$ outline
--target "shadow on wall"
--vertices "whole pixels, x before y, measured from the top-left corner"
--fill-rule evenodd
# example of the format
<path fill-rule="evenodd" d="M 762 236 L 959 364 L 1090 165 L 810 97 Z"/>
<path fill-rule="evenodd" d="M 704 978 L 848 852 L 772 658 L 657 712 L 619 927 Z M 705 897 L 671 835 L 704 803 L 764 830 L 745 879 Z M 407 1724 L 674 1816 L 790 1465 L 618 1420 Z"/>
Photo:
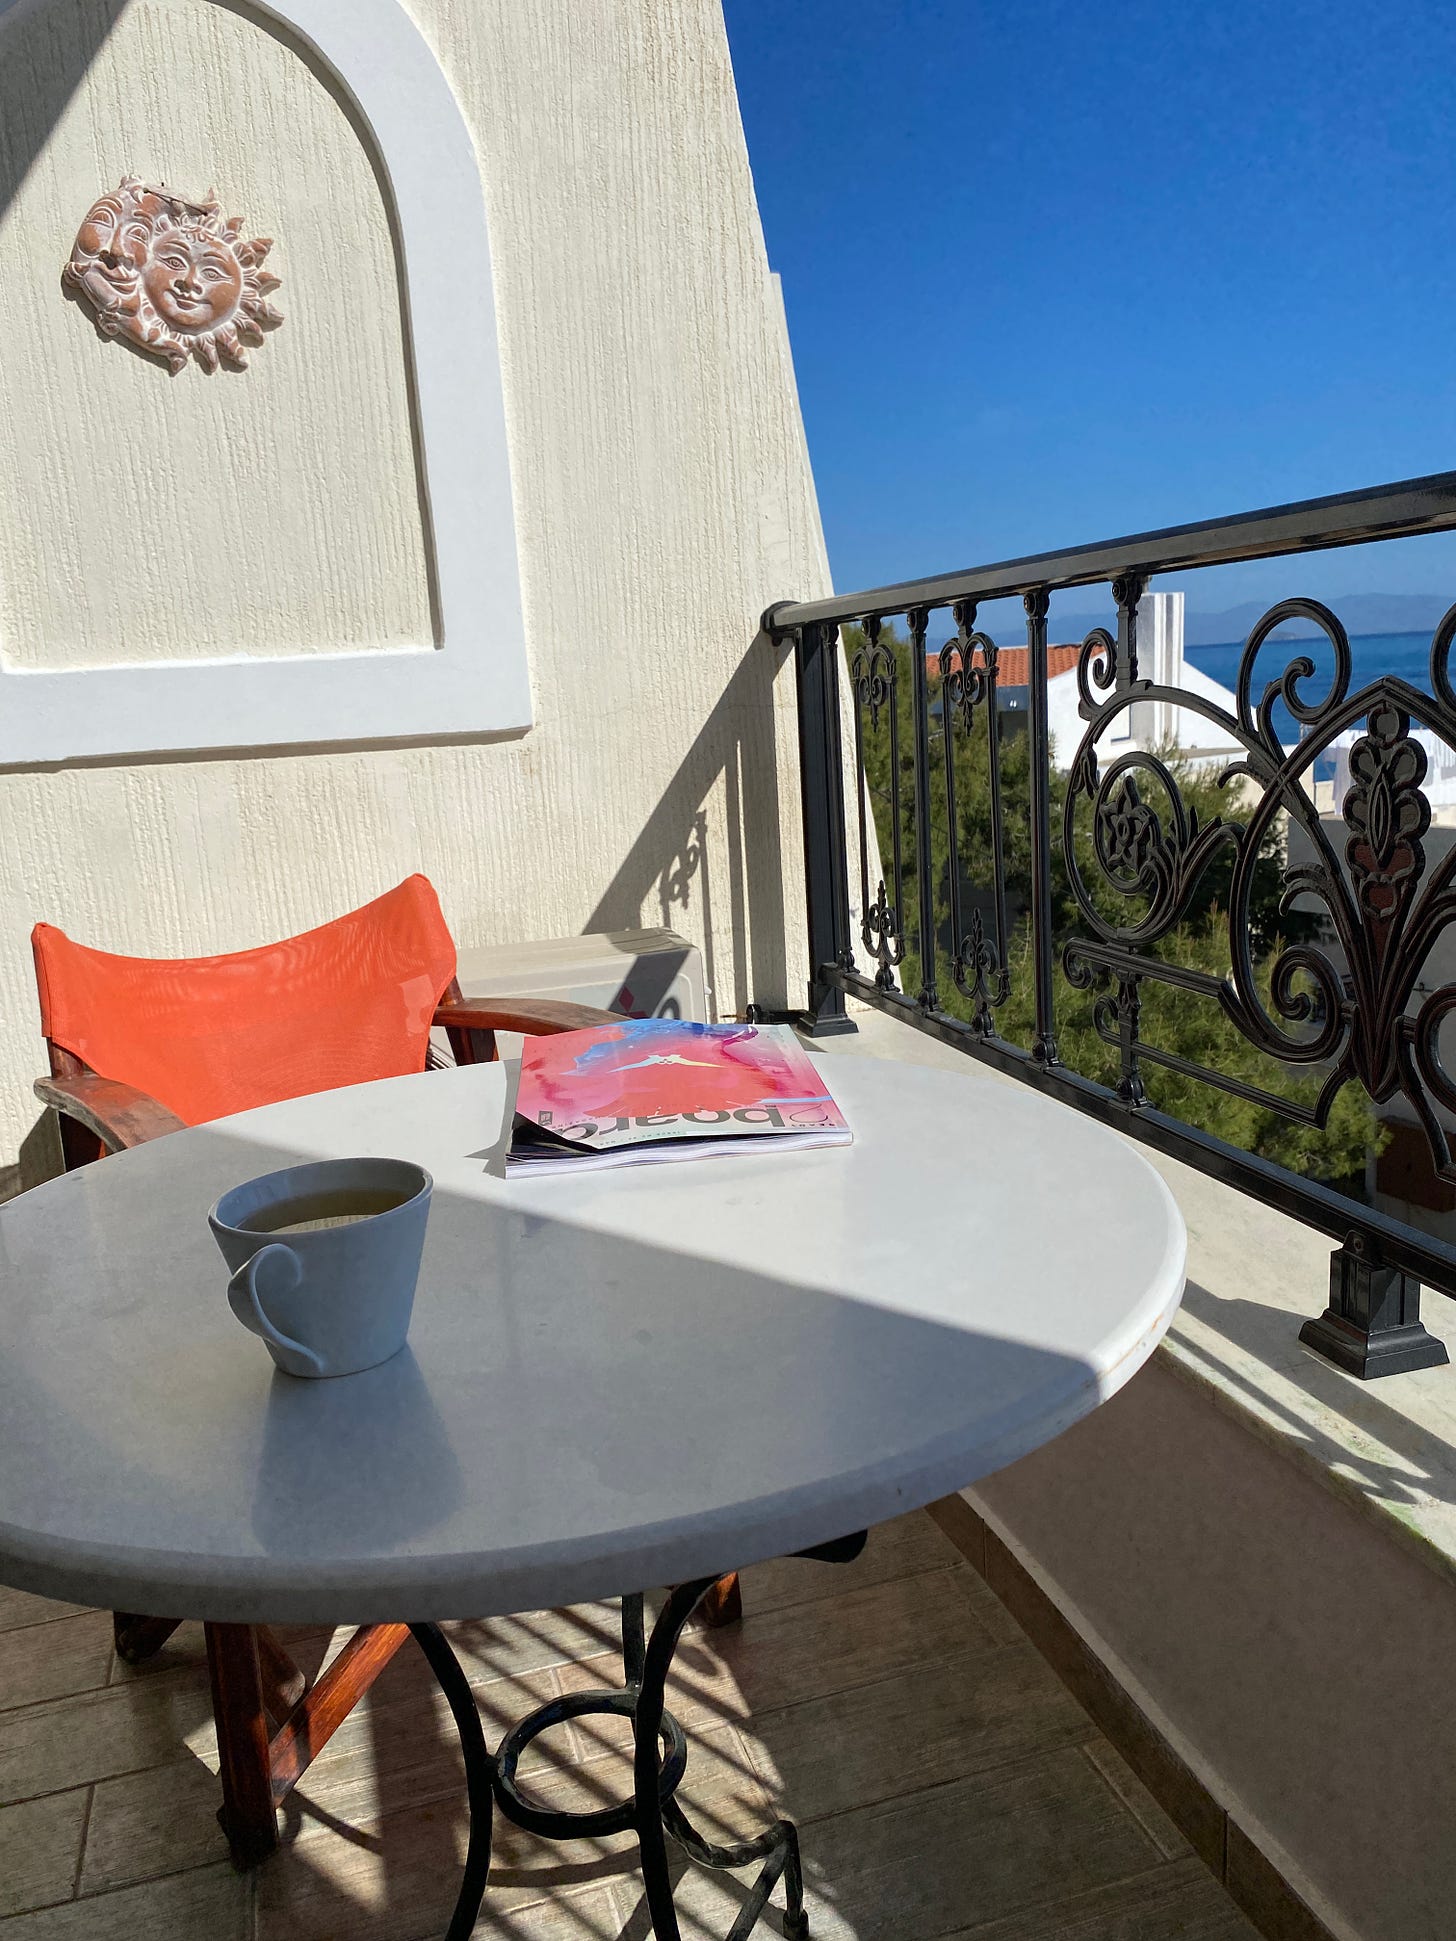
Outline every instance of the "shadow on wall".
<path fill-rule="evenodd" d="M 49 136 L 84 79 L 95 56 L 124 13 L 128 0 L 75 0 L 62 21 L 57 11 L 39 0 L 0 0 L 0 28 L 7 36 L 3 54 L 7 61 L 25 60 L 28 85 L 0 122 L 0 217 L 9 209 Z M 52 1114 L 43 1114 L 22 1144 L 17 1165 L 0 1169 L 0 1201 L 60 1171 L 60 1145 Z M 64 239 L 62 257 L 71 239 Z"/>
<path fill-rule="evenodd" d="M 631 929 L 651 922 L 678 929 L 677 914 L 696 907 L 708 985 L 718 1017 L 742 1011 L 750 1001 L 774 1010 L 789 1004 L 789 953 L 776 751 L 775 679 L 790 651 L 759 633 L 683 758 L 668 787 L 583 926 L 585 932 Z M 722 778 L 726 845 L 721 876 L 715 878 L 707 805 Z M 725 931 L 732 961 L 720 961 Z"/>
<path fill-rule="evenodd" d="M 788 1007 L 790 946 L 785 894 L 776 745 L 775 678 L 790 652 L 758 634 L 678 766 L 666 790 L 582 927 L 586 933 L 651 926 L 681 928 L 684 913 L 697 915 L 690 928 L 702 939 L 705 976 L 717 1017 L 742 1013 L 750 1000 L 772 1011 Z M 18 1166 L 0 1171 L 0 1200 L 59 1175 L 63 1162 L 53 1113 L 43 1111 L 22 1142 Z M 721 781 L 726 841 L 720 848 L 710 841 L 713 799 Z M 792 955 L 797 963 L 803 947 L 796 933 Z"/>
<path fill-rule="evenodd" d="M 0 216 L 9 208 L 44 145 L 83 80 L 95 56 L 124 13 L 129 0 L 77 0 L 60 10 L 36 0 L 0 0 L 0 28 L 6 31 L 5 61 L 24 61 L 28 84 L 21 95 L 11 98 L 0 134 Z M 64 240 L 57 270 L 71 241 Z"/>

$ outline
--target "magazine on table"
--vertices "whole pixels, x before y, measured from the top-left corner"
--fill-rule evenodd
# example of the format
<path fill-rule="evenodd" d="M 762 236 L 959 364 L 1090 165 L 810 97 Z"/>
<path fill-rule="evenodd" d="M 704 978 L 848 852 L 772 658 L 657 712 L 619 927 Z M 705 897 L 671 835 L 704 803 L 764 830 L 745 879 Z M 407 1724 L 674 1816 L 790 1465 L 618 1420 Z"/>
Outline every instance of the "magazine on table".
<path fill-rule="evenodd" d="M 621 1023 L 525 1040 L 506 1171 L 511 1175 L 563 1172 L 735 1152 L 797 1149 L 847 1144 L 853 1137 L 818 1071 L 789 1026 L 624 1019 Z"/>

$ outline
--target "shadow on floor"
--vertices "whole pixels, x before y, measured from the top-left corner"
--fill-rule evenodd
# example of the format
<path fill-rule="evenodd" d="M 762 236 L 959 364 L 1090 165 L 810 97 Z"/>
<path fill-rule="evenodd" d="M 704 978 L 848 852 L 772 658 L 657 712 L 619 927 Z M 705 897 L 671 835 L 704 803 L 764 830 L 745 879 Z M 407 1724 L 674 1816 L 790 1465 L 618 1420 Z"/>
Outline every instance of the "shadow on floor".
<path fill-rule="evenodd" d="M 1197 1342 L 1180 1336 L 1179 1351 L 1221 1385 L 1240 1394 L 1324 1469 L 1338 1472 L 1375 1500 L 1398 1506 L 1419 1506 L 1431 1500 L 1456 1504 L 1456 1465 L 1449 1442 L 1381 1399 L 1381 1383 L 1363 1384 L 1312 1353 L 1296 1349 L 1299 1318 L 1284 1308 L 1245 1299 L 1219 1297 L 1190 1279 L 1181 1304 L 1187 1312 L 1279 1372 L 1340 1424 L 1325 1433 L 1310 1418 L 1278 1400 L 1267 1384 L 1257 1384 L 1203 1351 Z M 1369 1443 L 1377 1443 L 1402 1460 L 1400 1465 L 1382 1460 Z"/>

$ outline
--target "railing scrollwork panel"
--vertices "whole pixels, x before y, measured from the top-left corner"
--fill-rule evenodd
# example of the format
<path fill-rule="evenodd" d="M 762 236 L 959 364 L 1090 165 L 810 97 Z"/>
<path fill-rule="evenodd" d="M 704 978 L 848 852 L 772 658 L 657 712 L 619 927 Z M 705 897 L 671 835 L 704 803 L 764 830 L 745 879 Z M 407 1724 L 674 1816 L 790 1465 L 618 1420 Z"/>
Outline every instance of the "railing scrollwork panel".
<path fill-rule="evenodd" d="M 894 971 L 905 958 L 905 942 L 901 919 L 903 904 L 902 806 L 897 665 L 894 649 L 881 639 L 883 621 L 879 615 L 867 615 L 863 621 L 864 643 L 853 656 L 850 671 L 855 700 L 856 792 L 859 809 L 859 846 L 861 885 L 861 936 L 866 950 L 876 961 L 875 983 L 881 992 L 895 989 Z M 881 875 L 872 895 L 871 884 L 866 731 L 877 731 L 882 711 L 887 718 L 890 747 L 889 814 L 893 831 L 891 893 Z"/>
<path fill-rule="evenodd" d="M 1456 1248 L 1332 1187 L 1241 1152 L 1159 1111 L 1168 1081 L 1196 1081 L 1314 1133 L 1326 1129 L 1344 1088 L 1357 1087 L 1378 1108 L 1397 1104 L 1423 1128 L 1435 1177 L 1456 1185 L 1456 1059 L 1441 1041 L 1456 1015 L 1456 984 L 1441 971 L 1443 941 L 1456 922 L 1456 844 L 1432 839 L 1432 761 L 1446 786 L 1456 768 L 1456 603 L 1431 634 L 1427 690 L 1391 673 L 1355 687 L 1355 656 L 1339 615 L 1318 600 L 1295 596 L 1269 606 L 1244 640 L 1231 692 L 1222 702 L 1206 680 L 1173 685 L 1160 633 L 1139 640 L 1140 602 L 1159 573 L 1456 527 L 1456 473 L 823 601 L 772 610 L 771 631 L 812 623 L 859 628 L 847 657 L 854 729 L 861 938 L 873 980 L 841 948 L 825 979 L 1315 1224 L 1339 1242 L 1329 1310 L 1305 1337 L 1362 1375 L 1430 1364 L 1444 1354 L 1419 1325 L 1415 1276 L 1456 1297 Z M 1053 593 L 1100 584 L 1117 621 L 1086 632 L 1075 659 L 1076 746 L 1051 746 L 1048 619 Z M 1007 830 L 1005 655 L 978 616 L 988 600 L 1016 598 L 1026 611 L 1026 687 L 1027 820 Z M 1056 1012 L 1062 1002 L 1117 1056 L 1112 1081 L 1065 1069 Z M 1211 1033 L 1157 1043 L 1172 1015 L 1158 988 L 1208 1008 Z M 1223 1071 L 1199 1057 L 1225 1028 L 1246 1048 Z M 900 992 L 895 974 L 918 939 L 918 989 Z M 1177 723 L 1185 753 L 1173 752 L 1161 723 Z M 1008 836 L 1019 860 L 1012 896 Z"/>
<path fill-rule="evenodd" d="M 995 1031 L 994 1010 L 1006 1002 L 1011 987 L 1007 964 L 1008 932 L 998 699 L 998 646 L 988 635 L 975 629 L 976 602 L 961 601 L 953 608 L 957 634 L 940 649 L 937 662 L 941 695 L 952 979 L 957 989 L 971 1002 L 971 1027 L 983 1036 Z M 988 935 L 981 910 L 975 907 L 966 921 L 959 836 L 956 761 L 957 742 L 974 734 L 978 712 L 985 717 L 987 741 L 988 781 L 991 821 L 992 932 Z"/>
<path fill-rule="evenodd" d="M 1089 634 L 1078 664 L 1078 682 L 1086 731 L 1071 765 L 1062 842 L 1069 882 L 1090 935 L 1064 945 L 1064 969 L 1078 981 L 1097 971 L 1109 988 L 1127 969 L 1098 946 L 1146 952 L 1178 924 L 1214 855 L 1233 850 L 1226 918 L 1230 974 L 1215 993 L 1225 1015 L 1254 1047 L 1291 1067 L 1328 1067 L 1314 1109 L 1235 1083 L 1213 1069 L 1197 1068 L 1200 1079 L 1321 1127 L 1341 1086 L 1353 1080 L 1379 1105 L 1402 1094 L 1425 1129 L 1437 1176 L 1456 1182 L 1450 1137 L 1435 1108 L 1456 1112 L 1456 1090 L 1439 1057 L 1439 1027 L 1456 1008 L 1456 987 L 1442 984 L 1411 1012 L 1436 943 L 1456 918 L 1456 846 L 1431 871 L 1424 842 L 1431 825 L 1426 750 L 1412 738 L 1412 721 L 1456 750 L 1456 709 L 1445 665 L 1456 630 L 1454 607 L 1433 635 L 1430 695 L 1395 677 L 1380 678 L 1351 695 L 1352 663 L 1346 632 L 1332 612 L 1312 600 L 1287 600 L 1270 609 L 1250 632 L 1241 657 L 1233 716 L 1191 692 L 1141 681 L 1098 702 L 1093 689 L 1109 687 L 1107 637 Z M 1138 701 L 1161 701 L 1202 717 L 1245 752 L 1218 777 L 1242 813 L 1199 826 L 1169 766 L 1153 751 L 1134 749 L 1101 766 L 1099 746 L 1120 714 Z M 1281 813 L 1301 832 L 1308 856 L 1284 867 L 1281 911 L 1287 915 L 1302 900 L 1319 905 L 1321 939 L 1286 943 L 1273 958 L 1261 989 L 1251 902 L 1256 867 Z M 1277 626 L 1292 618 L 1315 623 L 1333 650 L 1334 672 L 1318 700 L 1305 693 L 1318 668 L 1308 652 L 1296 652 L 1255 699 L 1255 663 Z M 1345 839 L 1337 845 L 1314 798 L 1314 767 L 1356 726 L 1364 727 L 1348 746 L 1348 786 L 1340 803 Z M 1089 818 L 1097 881 L 1086 881 L 1076 838 L 1081 818 Z M 1281 744 L 1275 712 L 1281 703 L 1303 732 L 1292 749 Z M 1164 966 L 1151 954 L 1140 956 L 1135 978 L 1167 981 Z M 1120 922 L 1106 915 L 1107 899 L 1139 906 Z M 1099 1013 L 1099 1035 L 1116 1044 L 1120 1034 Z"/>

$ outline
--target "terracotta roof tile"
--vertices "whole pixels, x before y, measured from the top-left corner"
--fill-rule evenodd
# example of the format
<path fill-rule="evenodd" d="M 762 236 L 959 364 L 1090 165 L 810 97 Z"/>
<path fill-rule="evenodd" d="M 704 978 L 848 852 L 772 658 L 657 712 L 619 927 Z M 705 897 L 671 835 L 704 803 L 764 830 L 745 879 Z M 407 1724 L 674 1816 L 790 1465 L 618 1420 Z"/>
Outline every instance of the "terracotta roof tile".
<path fill-rule="evenodd" d="M 997 676 L 998 684 L 1005 687 L 1026 686 L 1029 680 L 1028 651 L 1025 647 L 1001 647 L 998 653 Z M 1053 678 L 1074 671 L 1081 649 L 1079 643 L 1049 645 L 1048 650 L 1048 677 Z M 927 654 L 927 671 L 934 679 L 939 677 L 939 656 L 937 652 Z M 974 664 L 979 665 L 983 656 L 977 649 Z"/>

